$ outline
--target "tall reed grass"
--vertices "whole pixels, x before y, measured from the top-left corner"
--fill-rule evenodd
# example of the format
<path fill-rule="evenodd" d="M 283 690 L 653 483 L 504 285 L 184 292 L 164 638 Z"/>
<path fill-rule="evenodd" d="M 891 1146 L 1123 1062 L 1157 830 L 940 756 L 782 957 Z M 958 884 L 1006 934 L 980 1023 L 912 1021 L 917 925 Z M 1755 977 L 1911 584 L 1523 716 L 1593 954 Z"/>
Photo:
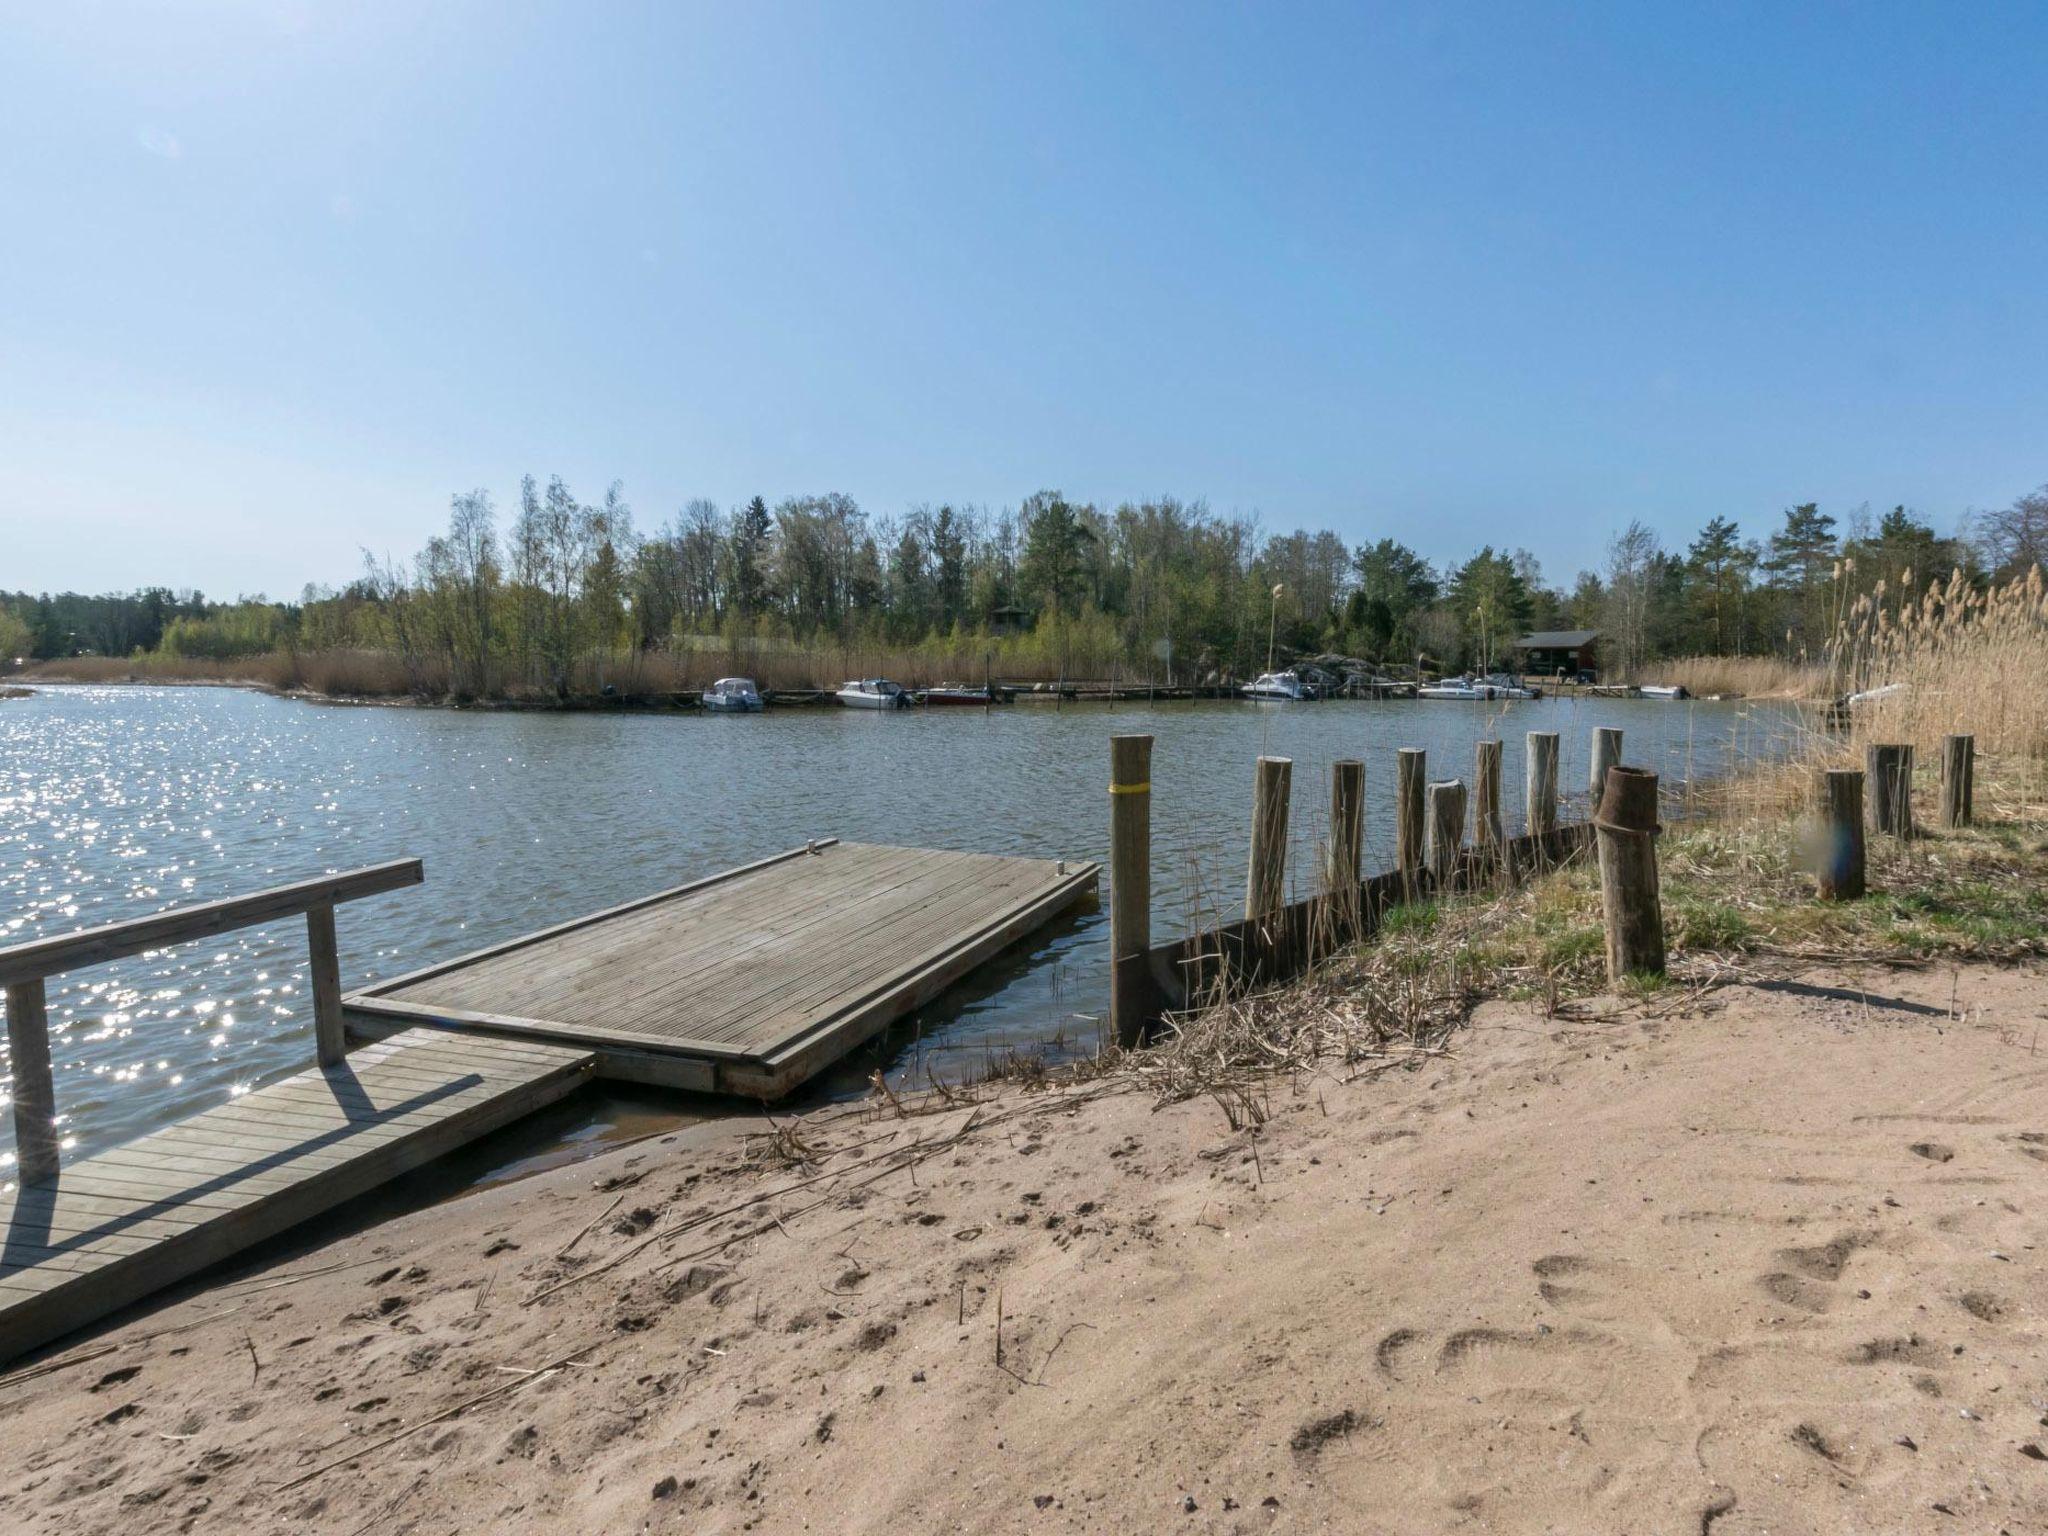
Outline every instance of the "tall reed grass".
<path fill-rule="evenodd" d="M 1695 696 L 1734 695 L 1761 699 L 1816 700 L 1827 697 L 1828 669 L 1824 664 L 1765 657 L 1729 657 L 1704 655 L 1678 658 L 1654 665 L 1640 681 L 1682 686 Z"/>

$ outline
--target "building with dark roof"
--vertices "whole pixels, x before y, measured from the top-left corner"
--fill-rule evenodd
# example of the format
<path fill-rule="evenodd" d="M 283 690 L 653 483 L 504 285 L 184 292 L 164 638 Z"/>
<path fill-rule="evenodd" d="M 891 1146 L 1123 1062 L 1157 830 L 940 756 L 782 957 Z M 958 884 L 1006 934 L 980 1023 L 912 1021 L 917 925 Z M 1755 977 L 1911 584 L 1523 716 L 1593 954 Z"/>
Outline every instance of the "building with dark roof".
<path fill-rule="evenodd" d="M 1523 636 L 1514 643 L 1524 675 L 1553 677 L 1561 673 L 1574 677 L 1584 674 L 1597 678 L 1597 629 L 1538 632 Z"/>

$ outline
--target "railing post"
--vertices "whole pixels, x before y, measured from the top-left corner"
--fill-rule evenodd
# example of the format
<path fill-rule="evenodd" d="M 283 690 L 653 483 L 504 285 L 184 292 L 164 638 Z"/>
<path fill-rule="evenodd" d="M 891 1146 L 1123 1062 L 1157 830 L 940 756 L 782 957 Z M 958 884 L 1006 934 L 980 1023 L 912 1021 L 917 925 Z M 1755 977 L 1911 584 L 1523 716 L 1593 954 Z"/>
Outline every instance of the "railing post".
<path fill-rule="evenodd" d="M 1252 921 L 1263 917 L 1283 906 L 1291 758 L 1260 756 L 1256 763 L 1253 820 L 1246 893 L 1245 918 Z"/>
<path fill-rule="evenodd" d="M 1871 744 L 1866 749 L 1867 792 L 1872 830 L 1887 833 L 1901 840 L 1910 840 L 1915 836 L 1911 799 L 1914 748 L 1909 744 Z"/>
<path fill-rule="evenodd" d="M 1950 830 L 1971 826 L 1973 819 L 1974 753 L 1974 736 L 1970 734 L 1951 734 L 1943 738 L 1941 786 L 1941 826 Z"/>
<path fill-rule="evenodd" d="M 55 1127 L 54 1090 L 48 1034 L 45 985 L 41 978 L 9 985 L 6 990 L 13 1112 L 20 1186 L 48 1181 L 58 1173 L 59 1145 Z"/>
<path fill-rule="evenodd" d="M 317 1063 L 323 1067 L 339 1064 L 347 1054 L 342 1013 L 339 961 L 333 904 L 322 903 L 309 908 L 306 913 L 310 956 L 310 985 L 312 994 Z"/>
<path fill-rule="evenodd" d="M 1110 873 L 1112 966 L 1110 1012 L 1113 1039 L 1126 1050 L 1140 1045 L 1146 1023 L 1150 937 L 1150 764 L 1153 736 L 1130 734 L 1111 736 L 1111 869 Z"/>
<path fill-rule="evenodd" d="M 1397 749 L 1396 845 L 1396 866 L 1402 877 L 1404 894 L 1412 894 L 1415 874 L 1424 864 L 1426 756 L 1425 749 Z"/>
<path fill-rule="evenodd" d="M 1525 829 L 1530 835 L 1546 836 L 1555 830 L 1557 823 L 1557 804 L 1559 741 L 1558 733 L 1531 731 L 1526 738 L 1525 791 Z"/>
<path fill-rule="evenodd" d="M 1866 858 L 1864 824 L 1864 772 L 1860 770 L 1826 770 L 1822 783 L 1821 825 L 1816 874 L 1818 894 L 1822 899 L 1851 900 L 1862 898 L 1866 889 Z"/>
<path fill-rule="evenodd" d="M 1663 975 L 1666 965 L 1657 858 L 1658 775 L 1645 770 L 1617 765 L 1609 770 L 1606 786 L 1594 814 L 1605 923 L 1606 947 L 1610 982 L 1618 984 L 1629 975 Z"/>

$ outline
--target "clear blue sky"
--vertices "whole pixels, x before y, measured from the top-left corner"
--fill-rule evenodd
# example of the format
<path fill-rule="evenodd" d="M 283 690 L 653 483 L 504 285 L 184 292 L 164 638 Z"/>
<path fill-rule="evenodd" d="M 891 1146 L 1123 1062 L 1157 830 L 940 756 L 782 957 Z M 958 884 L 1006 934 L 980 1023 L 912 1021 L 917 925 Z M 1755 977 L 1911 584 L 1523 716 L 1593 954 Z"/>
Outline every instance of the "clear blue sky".
<path fill-rule="evenodd" d="M 443 520 L 450 491 L 558 472 L 590 498 L 617 476 L 646 528 L 690 498 L 845 490 L 878 516 L 924 499 L 1010 504 L 1042 485 L 1101 502 L 1169 493 L 1362 538 L 1396 535 L 1440 560 L 1489 541 L 1535 547 L 1554 580 L 1597 560 L 1612 528 L 1639 515 L 1675 544 L 1716 513 L 1761 533 L 1789 502 L 1912 504 L 1940 527 L 2048 481 L 2048 8 L 2033 6 L 1438 6 L 921 4 L 9 4 L 0 31 L 0 587 L 111 589 L 152 582 L 281 595 L 355 574 L 363 546 L 407 555 Z"/>

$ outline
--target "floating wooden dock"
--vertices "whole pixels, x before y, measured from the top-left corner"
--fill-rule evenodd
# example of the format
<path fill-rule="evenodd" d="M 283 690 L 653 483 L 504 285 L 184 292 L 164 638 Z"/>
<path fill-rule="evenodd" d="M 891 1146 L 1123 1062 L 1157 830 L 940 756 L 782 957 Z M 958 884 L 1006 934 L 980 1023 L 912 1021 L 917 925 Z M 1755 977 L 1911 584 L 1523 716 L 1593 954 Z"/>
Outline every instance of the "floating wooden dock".
<path fill-rule="evenodd" d="M 600 1076 L 706 1091 L 778 1098 L 1094 890 L 1099 866 L 1001 856 L 833 842 L 815 844 L 441 963 L 347 995 L 341 1004 L 349 1033 L 366 1038 L 422 1027 L 557 1043 L 596 1050 Z"/>
<path fill-rule="evenodd" d="M 145 1138 L 62 1167 L 56 1174 L 0 1197 L 0 1361 L 13 1357 L 127 1305 L 560 1098 L 591 1078 L 594 1053 L 538 1043 L 410 1031 L 350 1055 L 343 1064 L 319 1067 L 252 1092 Z"/>
<path fill-rule="evenodd" d="M 47 1343 L 567 1095 L 595 1075 L 773 1098 L 788 1090 L 1094 890 L 1098 866 L 825 841 L 532 934 L 343 997 L 334 922 L 335 905 L 420 882 L 420 862 L 405 860 L 1 948 L 19 1187 L 0 1196 L 0 1363 Z M 299 914 L 308 922 L 316 1066 L 127 1145 L 69 1164 L 61 1162 L 44 990 L 49 976 Z"/>

